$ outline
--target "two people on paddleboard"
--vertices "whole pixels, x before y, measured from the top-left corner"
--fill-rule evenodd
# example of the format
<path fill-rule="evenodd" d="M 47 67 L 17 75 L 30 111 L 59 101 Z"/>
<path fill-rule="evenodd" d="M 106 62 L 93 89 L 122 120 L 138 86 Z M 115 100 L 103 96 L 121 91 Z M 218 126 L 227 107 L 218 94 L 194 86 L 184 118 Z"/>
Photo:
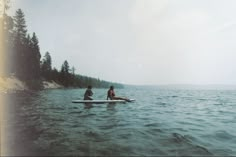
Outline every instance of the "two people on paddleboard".
<path fill-rule="evenodd" d="M 107 101 L 108 99 L 113 100 L 124 100 L 129 101 L 129 99 L 115 96 L 114 86 L 110 86 L 109 90 L 107 92 Z M 84 94 L 84 100 L 93 100 L 92 96 L 93 94 L 92 90 L 92 86 L 90 85 L 89 85 L 86 90 Z"/>

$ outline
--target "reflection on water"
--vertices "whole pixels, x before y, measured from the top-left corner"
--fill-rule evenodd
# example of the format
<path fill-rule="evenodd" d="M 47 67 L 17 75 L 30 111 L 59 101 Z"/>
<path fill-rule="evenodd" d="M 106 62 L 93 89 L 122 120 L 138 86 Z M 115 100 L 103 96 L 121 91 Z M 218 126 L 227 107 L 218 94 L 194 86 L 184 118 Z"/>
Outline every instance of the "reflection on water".
<path fill-rule="evenodd" d="M 89 109 L 93 107 L 93 104 L 91 103 L 85 103 L 84 105 L 84 109 Z"/>
<path fill-rule="evenodd" d="M 179 90 L 147 88 L 136 87 L 117 90 L 117 95 L 124 95 L 136 99 L 134 103 L 98 104 L 75 104 L 71 103 L 71 99 L 77 99 L 83 96 L 84 90 L 79 89 L 59 90 L 47 90 L 36 92 L 17 93 L 4 95 L 7 100 L 8 115 L 5 119 L 7 122 L 5 126 L 7 140 L 6 142 L 9 149 L 6 155 L 60 155 L 121 156 L 136 155 L 140 156 L 159 155 L 174 155 L 178 156 L 185 155 L 236 155 L 236 118 L 235 114 L 236 108 L 236 91 L 232 90 L 225 91 L 223 90 Z M 105 99 L 106 89 L 94 89 L 95 99 Z"/>

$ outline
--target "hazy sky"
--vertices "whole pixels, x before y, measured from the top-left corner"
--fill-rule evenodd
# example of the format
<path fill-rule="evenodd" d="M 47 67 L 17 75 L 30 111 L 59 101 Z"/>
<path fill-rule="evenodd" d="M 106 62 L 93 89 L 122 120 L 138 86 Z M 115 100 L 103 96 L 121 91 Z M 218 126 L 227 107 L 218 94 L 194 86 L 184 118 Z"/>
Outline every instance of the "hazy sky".
<path fill-rule="evenodd" d="M 15 12 L 16 8 L 20 8 L 25 12 L 29 33 L 36 32 L 38 37 L 42 55 L 49 51 L 53 60 L 53 65 L 59 69 L 64 60 L 68 60 L 70 66 L 74 66 L 77 73 L 111 81 L 132 84 L 236 84 L 236 0 L 12 0 L 12 11 Z"/>

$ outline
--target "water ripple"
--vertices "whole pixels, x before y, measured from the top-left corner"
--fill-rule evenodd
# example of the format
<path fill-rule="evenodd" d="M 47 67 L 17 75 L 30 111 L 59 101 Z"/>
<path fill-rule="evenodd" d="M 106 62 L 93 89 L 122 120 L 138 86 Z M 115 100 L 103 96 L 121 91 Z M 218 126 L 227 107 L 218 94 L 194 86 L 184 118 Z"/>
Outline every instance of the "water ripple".
<path fill-rule="evenodd" d="M 9 137 L 9 144 L 15 151 L 21 155 L 28 155 L 18 150 L 21 149 L 31 155 L 59 155 L 100 156 L 126 156 L 130 155 L 143 156 L 154 156 L 158 155 L 179 156 L 203 155 L 210 156 L 225 156 L 236 155 L 236 125 L 235 121 L 236 101 L 236 91 L 192 90 L 162 89 L 138 87 L 137 88 L 119 89 L 117 94 L 126 95 L 136 99 L 136 102 L 123 104 L 97 104 L 89 106 L 82 104 L 74 104 L 70 103 L 73 98 L 83 95 L 84 90 L 80 89 L 58 90 L 46 90 L 37 92 L 23 93 L 11 93 L 10 99 L 7 99 L 9 111 L 9 118 L 6 120 L 7 124 L 4 128 L 14 131 L 15 135 L 10 132 L 5 136 Z M 104 89 L 95 89 L 95 99 L 103 98 L 105 91 Z M 21 146 L 17 149 L 18 144 L 23 142 L 25 146 Z"/>

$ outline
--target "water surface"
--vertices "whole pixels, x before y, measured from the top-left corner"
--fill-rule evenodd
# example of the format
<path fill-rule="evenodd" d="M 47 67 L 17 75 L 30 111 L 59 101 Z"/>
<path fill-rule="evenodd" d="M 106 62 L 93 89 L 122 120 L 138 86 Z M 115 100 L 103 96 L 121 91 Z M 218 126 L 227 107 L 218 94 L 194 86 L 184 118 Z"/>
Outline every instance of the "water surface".
<path fill-rule="evenodd" d="M 37 92 L 24 92 L 6 95 L 9 111 L 6 125 L 8 144 L 11 149 L 7 154 L 14 155 L 65 155 L 116 156 L 125 156 L 136 155 L 140 156 L 159 155 L 174 155 L 178 156 L 185 155 L 210 155 L 208 156 L 236 155 L 236 90 L 230 90 L 178 89 L 150 87 L 129 87 L 122 89 L 116 89 L 116 94 L 136 99 L 134 103 L 96 104 L 91 106 L 87 106 L 83 104 L 75 104 L 71 103 L 72 99 L 81 99 L 85 90 L 83 89 L 63 89 L 45 90 Z M 93 89 L 95 99 L 106 99 L 106 89 Z"/>

